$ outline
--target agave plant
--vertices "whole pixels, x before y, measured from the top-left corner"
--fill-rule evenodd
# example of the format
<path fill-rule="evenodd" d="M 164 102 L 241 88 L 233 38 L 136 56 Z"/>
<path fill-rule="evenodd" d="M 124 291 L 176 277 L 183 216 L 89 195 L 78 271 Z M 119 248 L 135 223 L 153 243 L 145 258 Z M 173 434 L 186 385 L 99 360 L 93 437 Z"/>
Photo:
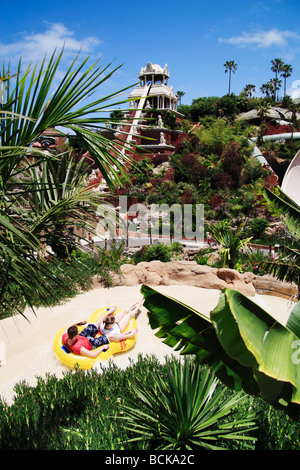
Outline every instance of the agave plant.
<path fill-rule="evenodd" d="M 149 319 L 151 327 L 159 330 L 155 333 L 159 338 L 163 338 L 166 344 L 184 354 L 193 354 L 201 364 L 206 364 L 210 366 L 220 380 L 226 385 L 235 390 L 243 390 L 247 393 L 261 397 L 267 402 L 275 407 L 281 408 L 297 418 L 300 410 L 300 384 L 299 363 L 297 352 L 300 342 L 300 305 L 296 305 L 291 313 L 286 326 L 275 320 L 271 315 L 250 299 L 235 290 L 225 289 L 221 292 L 218 304 L 212 311 L 209 318 L 188 306 L 143 284 L 141 291 L 145 298 L 144 305 L 149 310 Z"/>
<path fill-rule="evenodd" d="M 230 440 L 239 441 L 239 440 L 248 441 L 255 440 L 248 434 L 255 429 L 254 415 L 250 413 L 242 419 L 236 419 L 233 414 L 239 404 L 247 395 L 240 393 L 234 393 L 226 397 L 226 388 L 215 377 L 208 368 L 204 370 L 188 357 L 182 362 L 174 358 L 166 360 L 167 370 L 166 375 L 162 376 L 160 371 L 155 370 L 151 373 L 152 377 L 152 386 L 146 390 L 142 383 L 132 386 L 136 399 L 133 407 L 124 407 L 125 414 L 122 418 L 126 421 L 125 428 L 137 435 L 130 441 L 141 441 L 152 449 L 177 451 L 182 450 L 208 449 L 215 450 L 224 448 Z"/>
<path fill-rule="evenodd" d="M 241 224 L 236 231 L 233 231 L 228 220 L 224 218 L 221 222 L 211 225 L 210 230 L 213 236 L 222 247 L 220 251 L 220 256 L 222 257 L 224 266 L 228 263 L 229 268 L 234 268 L 234 264 L 236 259 L 239 255 L 240 251 L 243 251 L 247 246 L 251 240 L 252 236 L 245 239 L 241 239 L 241 234 L 244 224 Z"/>

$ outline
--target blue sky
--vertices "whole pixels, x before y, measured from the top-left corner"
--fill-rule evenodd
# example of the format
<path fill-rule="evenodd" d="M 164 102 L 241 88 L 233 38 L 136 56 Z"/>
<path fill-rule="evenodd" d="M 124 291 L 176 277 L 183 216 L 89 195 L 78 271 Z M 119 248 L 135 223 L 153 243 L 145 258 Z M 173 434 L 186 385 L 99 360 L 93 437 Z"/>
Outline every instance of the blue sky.
<path fill-rule="evenodd" d="M 0 0 L 0 59 L 11 59 L 13 64 L 21 55 L 25 64 L 29 61 L 36 63 L 45 53 L 50 54 L 54 49 L 65 44 L 65 62 L 74 57 L 80 47 L 82 56 L 91 55 L 91 62 L 100 59 L 105 65 L 115 60 L 114 65 L 125 64 L 102 89 L 104 95 L 135 83 L 141 67 L 150 62 L 164 66 L 167 62 L 171 76 L 169 84 L 174 86 L 174 91 L 184 91 L 183 104 L 191 104 L 192 100 L 204 96 L 222 96 L 228 92 L 228 76 L 223 65 L 228 60 L 234 60 L 238 68 L 232 79 L 231 91 L 237 94 L 249 83 L 256 85 L 256 95 L 260 96 L 259 87 L 275 76 L 271 69 L 271 59 L 278 58 L 293 66 L 293 73 L 286 84 L 290 94 L 295 93 L 300 85 L 300 31 L 299 24 L 300 0 L 255 0 L 251 1 L 235 0 L 162 0 L 158 1 L 128 0 L 78 0 L 26 1 L 13 0 L 13 4 Z"/>

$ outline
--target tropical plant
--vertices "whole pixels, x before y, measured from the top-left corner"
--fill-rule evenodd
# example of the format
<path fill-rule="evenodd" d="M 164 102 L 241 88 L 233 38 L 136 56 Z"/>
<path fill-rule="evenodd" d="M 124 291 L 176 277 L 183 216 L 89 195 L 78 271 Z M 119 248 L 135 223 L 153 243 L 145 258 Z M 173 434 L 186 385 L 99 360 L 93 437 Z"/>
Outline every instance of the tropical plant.
<path fill-rule="evenodd" d="M 177 92 L 176 94 L 179 102 L 179 106 L 181 106 L 181 100 L 182 98 L 185 94 L 185 92 L 181 91 L 177 91 Z"/>
<path fill-rule="evenodd" d="M 288 64 L 283 64 L 280 71 L 282 72 L 281 75 L 284 79 L 284 98 L 286 95 L 286 79 L 290 77 L 293 71 L 293 70 L 292 66 Z"/>
<path fill-rule="evenodd" d="M 258 115 L 260 118 L 260 129 L 257 142 L 260 144 L 263 142 L 264 128 L 265 121 L 267 116 L 270 105 L 266 100 L 262 100 L 258 105 L 257 107 Z"/>
<path fill-rule="evenodd" d="M 226 389 L 215 377 L 208 368 L 203 371 L 199 365 L 187 357 L 183 362 L 175 358 L 166 360 L 166 374 L 162 375 L 159 371 L 153 370 L 150 389 L 146 389 L 144 383 L 140 382 L 133 386 L 133 391 L 136 397 L 133 407 L 124 406 L 125 414 L 120 418 L 126 422 L 124 428 L 136 434 L 129 442 L 141 441 L 146 443 L 150 448 L 176 451 L 193 450 L 201 448 L 213 450 L 224 448 L 230 440 L 238 441 L 255 440 L 249 434 L 255 427 L 254 415 L 250 413 L 243 419 L 236 419 L 233 415 L 236 408 L 246 396 L 242 393 L 235 393 L 228 397 L 224 396 Z"/>
<path fill-rule="evenodd" d="M 224 219 L 218 223 L 211 225 L 210 229 L 212 236 L 222 247 L 219 253 L 223 261 L 223 265 L 224 267 L 227 263 L 229 268 L 234 268 L 235 260 L 239 256 L 240 252 L 246 248 L 250 241 L 252 237 L 248 237 L 244 239 L 241 239 L 241 233 L 244 227 L 244 224 L 241 224 L 235 231 L 230 227 L 230 223 L 228 219 Z"/>
<path fill-rule="evenodd" d="M 218 304 L 210 313 L 210 318 L 177 300 L 161 293 L 143 284 L 141 291 L 144 296 L 144 305 L 147 310 L 151 327 L 157 331 L 156 336 L 164 339 L 164 343 L 185 355 L 193 354 L 201 364 L 207 364 L 224 384 L 235 390 L 242 390 L 252 395 L 259 396 L 274 407 L 282 408 L 295 419 L 299 419 L 300 403 L 299 353 L 300 327 L 300 307 L 297 303 L 290 315 L 286 326 L 280 323 L 256 303 L 239 292 L 229 289 L 225 289 L 221 292 Z"/>
<path fill-rule="evenodd" d="M 271 64 L 272 64 L 271 70 L 275 73 L 275 82 L 277 85 L 274 90 L 274 99 L 276 99 L 276 92 L 279 88 L 278 78 L 278 74 L 282 71 L 282 67 L 284 66 L 284 61 L 283 63 L 282 59 L 276 58 L 273 60 L 271 60 Z M 277 87 L 278 85 L 278 89 Z M 281 84 L 281 81 L 280 82 Z"/>
<path fill-rule="evenodd" d="M 256 89 L 256 86 L 252 84 L 246 84 L 242 92 L 242 95 L 247 97 L 248 98 L 252 98 L 252 93 L 254 93 Z"/>
<path fill-rule="evenodd" d="M 233 72 L 234 74 L 237 69 L 237 64 L 232 60 L 230 61 L 226 61 L 224 65 L 225 69 L 225 73 L 229 72 L 229 82 L 228 95 L 230 95 L 231 83 L 231 75 Z"/>
<path fill-rule="evenodd" d="M 1 261 L 0 292 L 4 303 L 15 298 L 17 308 L 21 308 L 25 300 L 30 303 L 30 294 L 39 291 L 45 299 L 51 295 L 51 289 L 47 288 L 47 276 L 52 277 L 51 268 L 39 257 L 45 233 L 50 230 L 54 233 L 55 224 L 61 227 L 72 218 L 75 224 L 84 222 L 83 213 L 87 213 L 96 202 L 103 202 L 102 196 L 83 187 L 83 178 L 78 186 L 70 182 L 70 173 L 65 175 L 65 180 L 54 181 L 54 175 L 50 170 L 51 164 L 60 156 L 32 145 L 43 135 L 59 126 L 62 130 L 57 136 L 65 135 L 71 142 L 73 137 L 80 141 L 83 147 L 88 150 L 110 187 L 119 182 L 124 168 L 125 157 L 120 147 L 103 136 L 100 129 L 110 117 L 99 117 L 99 113 L 122 102 L 110 104 L 110 100 L 117 97 L 119 92 L 90 101 L 92 95 L 119 67 L 108 73 L 108 67 L 103 68 L 96 63 L 88 68 L 86 59 L 78 63 L 78 56 L 72 63 L 55 90 L 53 90 L 56 76 L 63 52 L 56 57 L 55 52 L 48 62 L 44 59 L 40 67 L 28 68 L 22 73 L 21 59 L 18 65 L 16 74 L 13 76 L 9 68 L 3 70 L 1 76 L 5 81 L 5 95 L 0 105 L 0 238 L 0 255 Z"/>
<path fill-rule="evenodd" d="M 288 229 L 290 231 L 291 237 L 288 244 L 280 246 L 278 259 L 273 262 L 267 262 L 263 263 L 262 268 L 267 272 L 272 274 L 278 278 L 278 279 L 296 283 L 298 287 L 298 294 L 300 291 L 300 217 L 300 208 L 297 203 L 284 193 L 279 187 L 275 187 L 273 192 L 267 188 L 264 188 L 263 193 L 265 199 L 268 205 L 268 209 L 273 213 L 283 216 Z"/>

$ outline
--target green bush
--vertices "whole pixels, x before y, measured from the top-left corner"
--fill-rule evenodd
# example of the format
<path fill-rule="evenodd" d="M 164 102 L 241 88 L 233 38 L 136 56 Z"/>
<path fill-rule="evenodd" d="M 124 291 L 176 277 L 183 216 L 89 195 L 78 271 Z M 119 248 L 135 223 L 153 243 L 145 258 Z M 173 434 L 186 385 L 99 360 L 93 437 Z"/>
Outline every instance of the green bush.
<path fill-rule="evenodd" d="M 253 237 L 258 239 L 263 237 L 265 233 L 266 228 L 269 226 L 269 222 L 266 219 L 262 218 L 257 218 L 250 222 L 250 228 L 251 234 Z"/>
<path fill-rule="evenodd" d="M 183 246 L 178 242 L 172 242 L 169 246 L 163 243 L 159 243 L 155 245 L 148 245 L 144 246 L 137 252 L 131 257 L 135 264 L 141 262 L 148 262 L 156 260 L 163 262 L 167 262 L 171 261 L 173 257 L 177 258 L 183 251 Z"/>
<path fill-rule="evenodd" d="M 61 380 L 54 375 L 47 375 L 45 379 L 37 377 L 37 385 L 33 387 L 23 382 L 16 385 L 14 402 L 11 406 L 0 399 L 0 450 L 134 450 L 147 449 L 144 443 L 139 444 L 128 441 L 136 435 L 125 429 L 125 424 L 120 418 L 125 415 L 127 406 L 131 407 L 136 406 L 136 396 L 133 388 L 139 383 L 147 392 L 153 388 L 153 370 L 163 378 L 167 372 L 167 364 L 161 364 L 155 356 L 143 356 L 139 355 L 135 363 L 131 362 L 125 370 L 120 369 L 111 361 L 101 374 L 96 371 L 67 371 Z M 243 419 L 249 412 L 257 414 L 256 421 L 258 428 L 255 432 L 256 442 L 254 448 L 260 450 L 300 450 L 299 438 L 300 424 L 294 421 L 283 412 L 274 409 L 258 398 L 248 396 L 236 409 L 234 416 L 235 420 Z M 242 449 L 243 445 L 232 441 L 228 448 L 235 449 Z M 225 398 L 235 393 L 227 388 Z"/>
<path fill-rule="evenodd" d="M 156 245 L 149 245 L 142 247 L 142 249 L 135 253 L 132 258 L 135 263 L 136 264 L 140 262 L 149 262 L 155 260 L 166 262 L 170 261 L 172 254 L 171 250 L 169 246 L 163 243 L 159 243 Z"/>

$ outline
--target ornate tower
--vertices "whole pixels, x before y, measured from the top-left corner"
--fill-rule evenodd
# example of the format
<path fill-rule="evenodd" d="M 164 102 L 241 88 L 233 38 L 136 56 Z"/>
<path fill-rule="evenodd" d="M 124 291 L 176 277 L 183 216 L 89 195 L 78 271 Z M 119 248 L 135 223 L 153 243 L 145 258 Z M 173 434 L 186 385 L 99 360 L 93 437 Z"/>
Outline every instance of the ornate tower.
<path fill-rule="evenodd" d="M 153 64 L 148 62 L 145 68 L 142 67 L 138 76 L 140 83 L 130 94 L 128 99 L 140 97 L 142 102 L 134 101 L 134 106 L 147 109 L 152 108 L 164 110 L 170 110 L 177 111 L 177 98 L 174 93 L 173 86 L 169 87 L 168 84 L 169 77 L 168 65 L 166 64 L 163 68 L 157 64 Z"/>

